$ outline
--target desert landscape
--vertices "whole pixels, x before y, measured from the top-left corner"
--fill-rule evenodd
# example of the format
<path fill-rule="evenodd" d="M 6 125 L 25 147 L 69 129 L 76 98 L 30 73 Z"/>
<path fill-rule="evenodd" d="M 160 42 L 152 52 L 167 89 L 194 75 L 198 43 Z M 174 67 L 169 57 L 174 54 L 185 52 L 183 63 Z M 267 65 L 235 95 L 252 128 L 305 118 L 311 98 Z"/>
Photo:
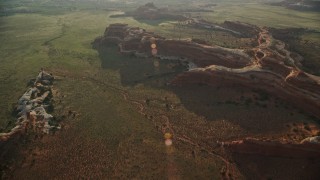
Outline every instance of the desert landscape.
<path fill-rule="evenodd" d="M 3 42 L 0 46 L 1 61 L 0 114 L 1 120 L 0 143 L 1 179 L 164 179 L 318 179 L 320 164 L 320 61 L 319 13 L 317 1 L 272 1 L 268 2 L 254 1 L 172 1 L 150 2 L 141 0 L 133 1 L 59 1 L 51 0 L 43 2 L 39 0 L 29 1 L 14 0 L 1 2 L 0 37 Z"/>

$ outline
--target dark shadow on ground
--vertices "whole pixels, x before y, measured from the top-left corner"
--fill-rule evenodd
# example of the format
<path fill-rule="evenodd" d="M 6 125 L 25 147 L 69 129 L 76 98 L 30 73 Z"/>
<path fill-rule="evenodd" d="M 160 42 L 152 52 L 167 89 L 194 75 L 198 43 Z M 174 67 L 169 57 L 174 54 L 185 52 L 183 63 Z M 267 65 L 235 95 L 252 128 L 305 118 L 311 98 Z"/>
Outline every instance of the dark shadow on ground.
<path fill-rule="evenodd" d="M 171 21 L 175 21 L 176 20 L 165 19 L 151 20 L 146 20 L 134 18 L 135 20 L 141 23 L 142 23 L 154 26 L 158 26 L 159 24 Z"/>
<path fill-rule="evenodd" d="M 133 86 L 142 83 L 142 84 L 156 88 L 165 88 L 168 82 L 178 74 L 183 72 L 187 70 L 187 66 L 179 61 L 161 60 L 154 58 L 139 58 L 132 56 L 125 56 L 120 54 L 115 46 L 106 46 L 108 47 L 103 47 L 98 50 L 102 65 L 103 68 L 108 69 L 119 70 L 121 78 L 121 84 L 124 86 Z"/>

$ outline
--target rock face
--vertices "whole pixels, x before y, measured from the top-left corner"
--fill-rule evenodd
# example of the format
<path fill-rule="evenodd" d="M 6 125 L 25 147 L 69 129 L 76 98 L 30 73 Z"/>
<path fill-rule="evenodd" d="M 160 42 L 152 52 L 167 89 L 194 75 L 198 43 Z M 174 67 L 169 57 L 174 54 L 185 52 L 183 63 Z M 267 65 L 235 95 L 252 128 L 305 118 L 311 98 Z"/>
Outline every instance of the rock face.
<path fill-rule="evenodd" d="M 254 89 L 262 90 L 287 101 L 319 118 L 320 116 L 320 78 L 306 73 L 299 69 L 296 65 L 296 60 L 291 57 L 291 52 L 285 49 L 285 45 L 282 41 L 274 39 L 270 34 L 266 28 L 259 28 L 237 23 L 228 22 L 227 25 L 231 28 L 235 28 L 239 26 L 247 28 L 258 34 L 257 37 L 258 46 L 248 50 L 234 49 L 230 49 L 217 46 L 210 46 L 198 43 L 188 40 L 178 40 L 166 39 L 140 28 L 132 28 L 125 24 L 114 24 L 109 26 L 106 30 L 104 36 L 96 39 L 93 44 L 97 49 L 100 46 L 111 44 L 117 44 L 121 53 L 142 57 L 155 56 L 164 59 L 179 59 L 183 61 L 187 60 L 195 64 L 197 68 L 179 75 L 170 84 L 179 86 L 184 84 L 197 83 L 212 85 L 238 85 Z"/>

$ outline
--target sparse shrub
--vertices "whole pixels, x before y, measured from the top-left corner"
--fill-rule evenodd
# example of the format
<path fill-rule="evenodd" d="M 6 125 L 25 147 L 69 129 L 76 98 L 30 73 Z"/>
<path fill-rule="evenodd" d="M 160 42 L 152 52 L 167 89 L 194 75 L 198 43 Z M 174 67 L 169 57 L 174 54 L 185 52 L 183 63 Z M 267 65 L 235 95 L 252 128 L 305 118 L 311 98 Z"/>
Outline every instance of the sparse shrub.
<path fill-rule="evenodd" d="M 247 106 L 251 104 L 252 102 L 251 98 L 249 98 L 245 100 L 245 105 L 247 105 Z"/>
<path fill-rule="evenodd" d="M 262 101 L 266 101 L 269 100 L 269 94 L 265 92 L 260 91 L 259 93 L 260 97 L 261 102 Z"/>
<path fill-rule="evenodd" d="M 146 103 L 149 107 L 150 103 L 150 99 L 146 99 Z"/>
<path fill-rule="evenodd" d="M 232 104 L 232 101 L 228 100 L 224 103 L 228 104 Z"/>
<path fill-rule="evenodd" d="M 252 74 L 250 74 L 250 77 L 253 81 L 256 77 L 256 76 Z"/>
<path fill-rule="evenodd" d="M 308 131 L 311 131 L 311 128 L 308 126 L 304 126 L 304 129 Z"/>
<path fill-rule="evenodd" d="M 169 104 L 165 103 L 167 104 L 165 104 L 166 108 L 167 111 L 171 109 L 170 108 Z"/>
<path fill-rule="evenodd" d="M 267 105 L 266 104 L 262 104 L 261 107 L 266 108 L 267 108 Z"/>

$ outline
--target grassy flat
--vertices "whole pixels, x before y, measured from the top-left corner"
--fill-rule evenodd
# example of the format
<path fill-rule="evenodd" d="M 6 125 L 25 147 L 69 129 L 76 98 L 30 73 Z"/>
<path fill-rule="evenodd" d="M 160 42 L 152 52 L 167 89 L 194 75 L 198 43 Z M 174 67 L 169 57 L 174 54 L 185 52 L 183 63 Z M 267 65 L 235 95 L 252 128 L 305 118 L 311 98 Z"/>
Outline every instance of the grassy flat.
<path fill-rule="evenodd" d="M 53 85 L 61 94 L 61 103 L 56 103 L 55 113 L 68 114 L 68 110 L 76 112 L 75 118 L 66 118 L 65 122 L 66 128 L 52 136 L 46 136 L 40 141 L 33 142 L 25 149 L 31 153 L 20 159 L 15 159 L 15 178 L 33 179 L 37 178 L 41 179 L 49 177 L 60 179 L 69 177 L 88 178 L 102 178 L 107 177 L 123 179 L 163 179 L 168 177 L 186 179 L 220 179 L 220 169 L 224 166 L 223 159 L 215 154 L 216 142 L 224 139 L 231 140 L 247 136 L 257 137 L 265 135 L 276 138 L 284 136 L 292 128 L 298 131 L 304 131 L 291 124 L 314 123 L 315 119 L 284 103 L 272 98 L 268 101 L 259 100 L 259 93 L 235 89 L 220 90 L 218 86 L 214 88 L 194 87 L 187 89 L 171 88 L 166 86 L 167 80 L 171 78 L 170 73 L 176 64 L 173 62 L 160 64 L 160 68 L 154 67 L 154 59 L 140 60 L 136 58 L 122 56 L 116 52 L 115 47 L 108 48 L 103 54 L 92 48 L 91 43 L 96 37 L 101 36 L 108 25 L 114 23 L 127 23 L 131 26 L 141 27 L 169 38 L 198 38 L 205 39 L 207 31 L 193 28 L 183 29 L 179 32 L 174 27 L 175 21 L 138 21 L 130 17 L 120 18 L 108 18 L 112 14 L 119 13 L 119 11 L 111 11 L 107 8 L 124 9 L 132 9 L 134 5 L 122 6 L 104 1 L 93 2 L 63 1 L 15 1 L 1 1 L 0 4 L 12 10 L 8 12 L 1 11 L 0 26 L 0 128 L 5 129 L 8 123 L 15 119 L 11 113 L 18 99 L 24 92 L 29 79 L 34 78 L 42 67 L 60 78 Z M 309 12 L 298 12 L 280 7 L 254 4 L 233 4 L 228 2 L 218 4 L 213 12 L 200 14 L 211 22 L 222 22 L 226 20 L 237 20 L 263 26 L 282 28 L 287 27 L 303 27 L 319 31 L 319 13 Z M 227 36 L 222 32 L 215 32 L 211 42 L 226 47 L 245 47 L 248 39 L 237 40 L 236 36 Z M 168 148 L 164 144 L 163 132 L 174 130 L 174 138 L 179 137 L 184 140 L 173 142 L 173 146 Z M 303 35 L 303 39 L 319 42 L 319 34 Z M 164 124 L 169 124 L 168 129 L 160 129 Z M 156 76 L 162 73 L 170 74 L 164 77 Z M 253 125 L 258 119 L 262 122 Z M 150 105 L 145 104 L 148 98 Z M 295 134 L 289 136 L 296 139 Z M 144 108 L 142 114 L 141 104 Z"/>

